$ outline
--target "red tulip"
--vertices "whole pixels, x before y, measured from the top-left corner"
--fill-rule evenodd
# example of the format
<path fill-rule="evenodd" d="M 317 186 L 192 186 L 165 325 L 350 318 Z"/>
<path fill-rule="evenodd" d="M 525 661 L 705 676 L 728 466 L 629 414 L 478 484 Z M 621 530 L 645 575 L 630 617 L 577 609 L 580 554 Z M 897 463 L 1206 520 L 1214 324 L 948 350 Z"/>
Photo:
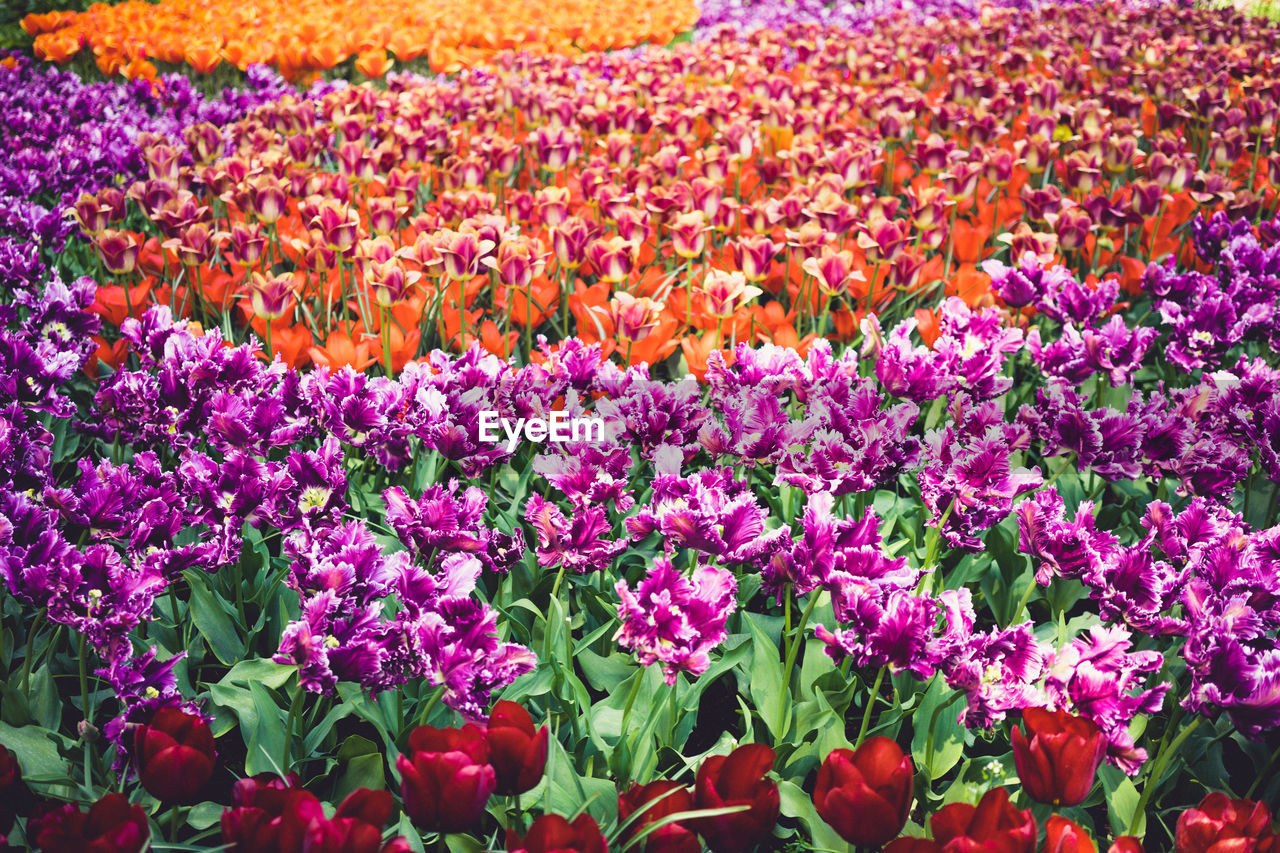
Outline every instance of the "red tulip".
<path fill-rule="evenodd" d="M 729 756 L 712 756 L 704 760 L 697 773 L 695 788 L 695 806 L 699 809 L 713 809 L 749 804 L 749 810 L 714 817 L 700 818 L 692 823 L 714 853 L 731 853 L 753 849 L 769 837 L 779 817 L 780 797 L 777 784 L 765 775 L 773 767 L 775 751 L 764 744 L 747 744 L 737 748 Z"/>
<path fill-rule="evenodd" d="M 1084 801 L 1092 788 L 1097 770 L 1106 752 L 1108 742 L 1095 722 L 1062 710 L 1052 711 L 1040 708 L 1025 708 L 1022 713 L 1027 734 L 1015 727 L 1012 734 L 1014 760 L 1025 792 L 1033 799 L 1056 806 L 1074 806 Z"/>
<path fill-rule="evenodd" d="M 200 791 L 213 773 L 216 755 L 213 736 L 207 723 L 199 716 L 171 707 L 162 707 L 155 712 L 149 724 L 139 726 L 135 731 L 135 757 L 142 786 L 161 802 L 188 804 L 198 801 Z"/>
<path fill-rule="evenodd" d="M 30 798 L 29 792 L 23 781 L 20 767 L 16 757 L 4 746 L 0 744 L 0 839 L 13 827 L 17 815 L 25 810 Z"/>
<path fill-rule="evenodd" d="M 548 726 L 536 729 L 529 713 L 516 703 L 500 700 L 495 705 L 490 716 L 487 732 L 489 760 L 496 774 L 496 794 L 515 795 L 531 790 L 543 776 L 548 752 Z"/>
<path fill-rule="evenodd" d="M 397 765 L 402 777 L 401 787 L 405 811 L 419 829 L 444 833 L 464 831 L 476 825 L 496 785 L 495 769 L 488 763 L 489 749 L 484 730 L 471 723 L 460 729 L 439 729 L 429 726 L 420 726 L 411 733 L 408 753 L 397 757 Z"/>
<path fill-rule="evenodd" d="M 517 853 L 607 853 L 608 846 L 596 822 L 590 815 L 583 813 L 571 822 L 558 815 L 548 814 L 537 818 L 522 839 L 517 833 L 509 831 L 507 835 L 507 850 Z"/>
<path fill-rule="evenodd" d="M 1096 847 L 1087 833 L 1075 823 L 1054 813 L 1046 821 L 1046 839 L 1041 853 L 1096 853 Z"/>
<path fill-rule="evenodd" d="M 27 829 L 28 838 L 34 843 L 34 847 L 46 853 L 137 853 L 142 850 L 150 835 L 146 814 L 140 805 L 130 805 L 125 794 L 112 793 L 104 796 L 91 806 L 87 814 L 74 804 L 65 805 L 29 822 Z"/>
<path fill-rule="evenodd" d="M 297 779 L 292 773 L 287 780 L 261 773 L 259 776 L 239 780 L 233 788 L 232 807 L 224 810 L 221 816 L 222 839 L 233 853 L 284 853 L 301 849 L 306 831 L 311 822 L 323 818 L 323 808 L 315 795 L 294 786 Z"/>
<path fill-rule="evenodd" d="M 643 786 L 636 784 L 618 798 L 618 822 L 623 825 L 635 812 L 642 812 L 640 818 L 628 827 L 620 843 L 626 849 L 628 841 L 649 826 L 671 815 L 694 809 L 693 800 L 687 788 L 674 781 L 660 780 Z M 637 849 L 638 853 L 701 853 L 703 848 L 692 828 L 680 822 L 673 822 L 665 825 L 646 836 L 642 845 Z"/>
<path fill-rule="evenodd" d="M 999 851 L 1003 853 L 1034 853 L 1038 829 L 1030 810 L 1022 811 L 1012 807 L 1006 788 L 994 788 L 984 795 L 977 806 L 966 803 L 953 803 L 936 812 L 931 819 L 932 834 L 944 851 Z"/>
<path fill-rule="evenodd" d="M 1140 839 L 1134 836 L 1119 836 L 1113 842 L 1109 848 L 1107 853 L 1144 853 L 1144 849 Z"/>
<path fill-rule="evenodd" d="M 912 762 L 894 741 L 884 737 L 871 737 L 856 750 L 836 749 L 830 753 L 819 769 L 813 796 L 818 814 L 848 843 L 866 847 L 880 847 L 899 834 L 904 826 L 912 800 L 914 768 Z"/>
<path fill-rule="evenodd" d="M 410 848 L 402 836 L 383 844 L 383 830 L 395 810 L 391 793 L 366 789 L 357 789 L 341 803 L 332 818 L 326 817 L 323 805 L 312 793 L 291 786 L 298 780 L 293 776 L 285 780 L 265 775 L 240 780 L 233 790 L 233 808 L 224 810 L 221 823 L 223 841 L 233 853 L 407 853 Z"/>
<path fill-rule="evenodd" d="M 1280 844 L 1274 831 L 1271 812 L 1267 805 L 1246 799 L 1231 799 L 1224 794 L 1215 792 L 1205 797 L 1197 807 L 1184 811 L 1178 819 L 1175 837 L 1175 853 L 1269 853 L 1280 850 Z"/>

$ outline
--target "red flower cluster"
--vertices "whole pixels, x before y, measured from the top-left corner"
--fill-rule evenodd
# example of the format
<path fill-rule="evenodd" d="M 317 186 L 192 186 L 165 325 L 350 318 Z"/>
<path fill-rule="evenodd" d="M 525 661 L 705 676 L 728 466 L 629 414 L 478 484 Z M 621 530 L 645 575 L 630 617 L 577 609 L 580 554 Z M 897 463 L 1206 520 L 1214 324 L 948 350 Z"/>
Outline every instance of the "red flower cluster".
<path fill-rule="evenodd" d="M 694 792 L 674 781 L 660 780 L 644 785 L 635 785 L 618 796 L 618 822 L 625 827 L 622 840 L 624 846 L 643 835 L 643 844 L 632 849 L 654 853 L 701 853 L 704 843 L 714 853 L 734 853 L 753 849 L 769 838 L 778 819 L 780 808 L 780 794 L 776 783 L 765 775 L 772 769 L 775 758 L 774 750 L 762 744 L 745 744 L 726 756 L 708 757 L 698 769 Z M 734 806 L 748 806 L 745 810 L 709 817 L 698 817 L 657 825 L 674 815 L 687 811 L 719 809 Z"/>
<path fill-rule="evenodd" d="M 406 839 L 398 836 L 383 844 L 383 831 L 394 813 L 394 802 L 390 792 L 359 789 L 350 794 L 339 806 L 332 818 L 326 817 L 323 805 L 313 794 L 295 786 L 297 779 L 292 774 L 289 779 L 267 776 L 245 778 L 235 784 L 232 807 L 224 811 L 221 819 L 222 839 L 234 853 L 407 853 L 411 849 Z"/>
<path fill-rule="evenodd" d="M 409 751 L 397 758 L 405 811 L 421 830 L 440 832 L 460 832 L 472 828 L 479 820 L 491 795 L 496 792 L 510 795 L 524 792 L 535 786 L 544 773 L 547 753 L 548 728 L 536 729 L 528 712 L 513 702 L 500 701 L 495 704 L 487 729 L 470 723 L 458 729 L 440 729 L 429 726 L 418 727 L 410 734 Z"/>

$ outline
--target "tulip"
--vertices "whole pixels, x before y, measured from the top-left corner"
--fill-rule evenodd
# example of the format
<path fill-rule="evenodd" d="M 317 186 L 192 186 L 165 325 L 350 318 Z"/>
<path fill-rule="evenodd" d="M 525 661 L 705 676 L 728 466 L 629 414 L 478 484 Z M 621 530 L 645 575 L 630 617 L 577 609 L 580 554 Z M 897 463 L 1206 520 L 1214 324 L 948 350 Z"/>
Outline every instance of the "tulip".
<path fill-rule="evenodd" d="M 486 735 L 489 749 L 489 758 L 496 775 L 496 794 L 515 795 L 532 789 L 543 776 L 548 750 L 548 727 L 535 728 L 529 712 L 516 703 L 499 699 L 491 712 Z"/>
<path fill-rule="evenodd" d="M 213 773 L 216 755 L 212 733 L 207 723 L 199 716 L 171 707 L 162 707 L 156 711 L 148 724 L 140 725 L 135 731 L 135 758 L 142 785 L 151 794 L 164 803 L 190 804 L 197 801 L 200 791 Z"/>
<path fill-rule="evenodd" d="M 660 780 L 642 786 L 636 783 L 618 797 L 618 821 L 621 826 L 639 811 L 640 818 L 628 825 L 619 844 L 626 850 L 629 841 L 650 826 L 678 813 L 693 810 L 693 800 L 687 788 L 674 781 Z M 645 836 L 644 843 L 633 849 L 640 853 L 701 853 L 703 848 L 693 828 L 679 821 L 666 824 Z"/>
<path fill-rule="evenodd" d="M 579 217 L 574 216 L 564 220 L 550 231 L 552 247 L 558 264 L 565 269 L 575 270 L 580 267 L 586 258 L 587 245 L 592 240 L 593 232 L 590 224 Z"/>
<path fill-rule="evenodd" d="M 648 297 L 637 298 L 626 292 L 619 292 L 610 299 L 610 311 L 615 330 L 620 338 L 633 342 L 643 341 L 657 327 L 661 319 L 660 314 L 664 307 L 664 303 L 656 302 Z"/>
<path fill-rule="evenodd" d="M 845 840 L 858 846 L 880 847 L 899 834 L 905 824 L 912 800 L 914 769 L 912 761 L 892 739 L 878 736 L 869 738 L 855 750 L 837 749 L 831 752 L 818 770 L 813 797 L 818 814 Z"/>
<path fill-rule="evenodd" d="M 780 797 L 777 784 L 766 776 L 775 759 L 774 749 L 762 744 L 748 744 L 739 747 L 727 756 L 712 756 L 704 760 L 697 773 L 695 788 L 695 804 L 698 809 L 717 809 L 732 806 L 749 805 L 748 811 L 698 819 L 692 823 L 714 853 L 733 853 L 752 849 L 770 837 L 779 815 Z"/>
<path fill-rule="evenodd" d="M 20 766 L 15 755 L 2 745 L 0 745 L 0 839 L 13 827 L 17 814 L 29 805 L 30 794 L 23 780 Z"/>
<path fill-rule="evenodd" d="M 293 287 L 293 274 L 286 273 L 268 278 L 257 272 L 253 272 L 247 286 L 249 293 L 250 305 L 255 316 L 271 321 L 283 318 L 288 313 L 294 296 Z"/>
<path fill-rule="evenodd" d="M 35 848 L 47 853 L 140 853 L 151 835 L 146 815 L 139 804 L 130 805 L 126 796 L 117 792 L 105 795 L 91 806 L 87 814 L 81 811 L 77 804 L 67 804 L 29 822 L 27 828 L 27 836 Z"/>
<path fill-rule="evenodd" d="M 669 226 L 673 250 L 679 256 L 686 259 L 692 259 L 702 254 L 706 245 L 706 218 L 701 211 L 695 211 L 688 213 L 683 213 L 676 216 Z"/>
<path fill-rule="evenodd" d="M 601 279 L 612 284 L 620 282 L 627 277 L 636 261 L 639 247 L 638 242 L 627 240 L 618 235 L 612 237 L 595 239 L 587 246 L 586 255 Z"/>
<path fill-rule="evenodd" d="M 743 273 L 711 269 L 706 275 L 700 287 L 706 311 L 710 315 L 722 319 L 730 317 L 738 310 L 763 292 L 760 288 L 748 284 Z"/>
<path fill-rule="evenodd" d="M 1280 849 L 1280 843 L 1273 828 L 1271 811 L 1267 805 L 1247 799 L 1232 799 L 1219 791 L 1206 796 L 1197 807 L 1185 810 L 1177 821 L 1175 836 L 1175 853 L 1264 853 L 1272 853 Z"/>
<path fill-rule="evenodd" d="M 483 814 L 487 801 L 496 788 L 496 773 L 489 761 L 489 747 L 484 730 L 472 723 L 458 729 L 440 729 L 421 725 L 410 734 L 409 751 L 397 758 L 397 766 L 402 778 L 401 787 L 405 812 L 420 830 L 444 833 L 459 832 L 472 828 Z"/>
<path fill-rule="evenodd" d="M 988 791 L 976 806 L 966 803 L 953 803 L 944 807 L 932 816 L 931 823 L 934 839 L 945 850 L 999 850 L 1003 853 L 1033 853 L 1037 837 L 1036 823 L 1029 810 L 1021 811 L 1012 806 L 1006 788 L 995 788 Z"/>
<path fill-rule="evenodd" d="M 1051 711 L 1040 708 L 1025 708 L 1022 713 L 1026 734 L 1019 728 L 1014 728 L 1012 735 L 1014 759 L 1024 790 L 1035 800 L 1057 806 L 1074 806 L 1084 801 L 1092 788 L 1097 770 L 1106 753 L 1108 743 L 1098 726 L 1090 720 L 1061 710 Z"/>
<path fill-rule="evenodd" d="M 507 833 L 507 850 L 516 853 L 607 853 L 608 846 L 596 822 L 590 815 L 583 813 L 571 822 L 558 815 L 550 814 L 541 816 L 534 821 L 523 838 L 512 830 Z"/>
<path fill-rule="evenodd" d="M 802 269 L 815 279 L 820 290 L 826 295 L 835 295 L 845 292 L 854 280 L 865 281 L 865 275 L 853 267 L 854 261 L 852 251 L 837 251 L 825 246 L 818 257 L 807 258 L 802 264 Z"/>
<path fill-rule="evenodd" d="M 1092 840 L 1082 828 L 1070 820 L 1055 814 L 1046 819 L 1046 841 L 1040 853 L 1096 853 L 1096 848 Z"/>
<path fill-rule="evenodd" d="M 94 245 L 106 269 L 113 274 L 122 275 L 131 273 L 136 269 L 140 250 L 142 245 L 139 236 L 131 232 L 104 229 L 94 237 Z"/>

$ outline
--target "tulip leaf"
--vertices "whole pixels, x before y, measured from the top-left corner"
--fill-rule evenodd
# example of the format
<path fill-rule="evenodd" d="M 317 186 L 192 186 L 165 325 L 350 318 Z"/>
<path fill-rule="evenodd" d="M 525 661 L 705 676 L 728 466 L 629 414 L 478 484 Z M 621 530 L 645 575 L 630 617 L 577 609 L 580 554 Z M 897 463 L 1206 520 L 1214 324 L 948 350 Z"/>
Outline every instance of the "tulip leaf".
<path fill-rule="evenodd" d="M 249 686 L 257 716 L 256 725 L 248 745 L 248 753 L 246 759 L 246 775 L 253 775 L 264 772 L 286 773 L 289 769 L 278 766 L 284 749 L 285 735 L 284 715 L 264 685 L 254 681 Z"/>
<path fill-rule="evenodd" d="M 766 726 L 776 739 L 783 738 L 788 727 L 791 714 L 789 696 L 784 684 L 783 666 L 777 644 L 769 636 L 754 614 L 746 613 L 743 617 L 750 627 L 753 649 L 749 693 Z"/>
<path fill-rule="evenodd" d="M 958 720 L 960 694 L 948 688 L 944 680 L 935 677 L 914 716 L 916 722 L 912 742 L 912 757 L 917 767 L 924 768 L 931 779 L 936 780 L 942 777 L 959 762 L 963 754 L 965 730 Z M 932 731 L 932 744 L 929 738 Z"/>
<path fill-rule="evenodd" d="M 187 572 L 191 598 L 190 612 L 196 627 L 208 643 L 215 656 L 224 664 L 233 665 L 242 659 L 245 651 L 240 634 L 226 610 L 195 572 Z"/>
<path fill-rule="evenodd" d="M 784 780 L 779 783 L 780 809 L 783 815 L 800 820 L 808 829 L 814 847 L 841 853 L 847 853 L 851 848 L 818 814 L 810 795 L 793 782 Z"/>
<path fill-rule="evenodd" d="M 219 803 L 206 801 L 193 806 L 187 814 L 186 818 L 187 824 L 199 831 L 207 829 L 219 823 L 224 806 Z"/>
<path fill-rule="evenodd" d="M 0 743 L 16 755 L 24 779 L 30 782 L 44 782 L 61 781 L 68 778 L 68 766 L 59 753 L 56 733 L 38 726 L 13 727 L 0 721 Z"/>
<path fill-rule="evenodd" d="M 1140 799 L 1140 795 L 1131 779 L 1120 772 L 1106 772 L 1111 769 L 1104 767 L 1100 773 L 1106 795 L 1107 810 L 1113 832 L 1118 835 L 1128 833 L 1133 822 Z M 1141 838 L 1145 834 L 1146 822 L 1144 814 L 1139 820 L 1137 835 Z"/>

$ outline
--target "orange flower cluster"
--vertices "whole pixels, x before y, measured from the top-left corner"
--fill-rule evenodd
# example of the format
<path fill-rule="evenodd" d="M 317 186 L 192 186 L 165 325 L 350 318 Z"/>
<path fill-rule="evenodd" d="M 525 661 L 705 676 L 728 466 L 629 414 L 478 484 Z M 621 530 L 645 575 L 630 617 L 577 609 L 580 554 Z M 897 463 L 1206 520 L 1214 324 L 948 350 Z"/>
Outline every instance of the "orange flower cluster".
<path fill-rule="evenodd" d="M 980 263 L 989 258 L 1064 263 L 1088 282 L 1115 275 L 1133 292 L 1148 262 L 1170 254 L 1194 262 L 1185 224 L 1196 212 L 1225 209 L 1235 217 L 1275 211 L 1280 154 L 1256 155 L 1277 137 L 1276 84 L 1256 54 L 1238 49 L 1246 23 L 1211 24 L 1203 12 L 1166 9 L 1154 25 L 1114 6 L 992 13 L 985 22 L 885 20 L 874 34 L 757 33 L 746 44 L 733 37 L 636 54 L 498 55 L 492 70 L 445 81 L 399 77 L 387 91 L 357 85 L 313 101 L 275 102 L 231 129 L 235 153 L 219 158 L 215 128 L 192 128 L 186 149 L 144 139 L 150 179 L 81 199 L 75 210 L 116 284 L 99 290 L 99 310 L 114 322 L 156 301 L 235 338 L 252 328 L 284 361 L 395 369 L 435 347 L 458 350 L 478 341 L 492 353 L 532 355 L 537 337 L 582 337 L 629 363 L 683 360 L 682 368 L 699 374 L 712 351 L 764 340 L 804 350 L 819 336 L 852 342 L 871 311 L 888 324 L 912 315 L 926 344 L 938 330 L 933 308 L 944 294 L 987 305 L 996 299 Z M 1136 32 L 1128 50 L 1089 58 L 1094 31 Z M 1202 67 L 1230 67 L 1234 82 L 1192 87 Z M 1179 34 L 1207 26 L 1225 30 L 1212 43 Z M 143 231 L 118 230 L 130 207 L 148 224 Z"/>
<path fill-rule="evenodd" d="M 397 61 L 402 64 L 422 59 L 436 72 L 450 72 L 477 64 L 501 50 L 514 49 L 541 53 L 616 49 L 649 42 L 664 44 L 693 25 L 698 13 L 692 0 L 638 0 L 626 4 L 586 0 L 465 0 L 388 0 L 373 6 L 354 0 L 301 0 L 284 4 L 259 0 L 163 0 L 157 3 L 130 0 L 116 5 L 94 4 L 85 13 L 61 12 L 28 15 L 22 22 L 38 57 L 62 64 L 84 49 L 91 50 L 99 68 L 108 75 L 153 76 L 156 62 L 187 65 L 199 73 L 209 73 L 224 61 L 243 70 L 255 62 L 276 66 L 289 80 L 332 68 L 354 57 L 357 70 L 369 77 L 381 77 Z"/>

